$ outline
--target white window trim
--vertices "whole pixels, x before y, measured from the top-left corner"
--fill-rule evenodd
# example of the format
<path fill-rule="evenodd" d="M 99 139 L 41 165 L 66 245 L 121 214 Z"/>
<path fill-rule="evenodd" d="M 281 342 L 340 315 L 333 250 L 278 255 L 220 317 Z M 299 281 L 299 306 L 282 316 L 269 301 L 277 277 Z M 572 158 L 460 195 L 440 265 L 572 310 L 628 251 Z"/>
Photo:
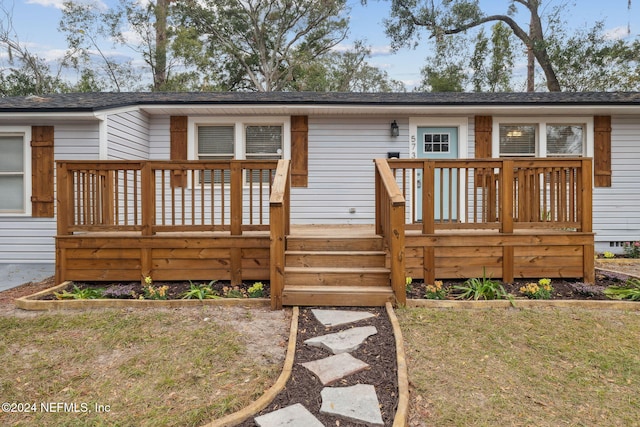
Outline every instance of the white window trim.
<path fill-rule="evenodd" d="M 417 145 L 419 142 L 417 139 L 417 131 L 418 127 L 458 127 L 458 158 L 468 158 L 468 135 L 468 118 L 466 117 L 409 117 L 409 148 L 410 158 L 417 158 Z"/>
<path fill-rule="evenodd" d="M 31 150 L 31 140 L 32 138 L 30 126 L 2 126 L 0 129 L 0 135 L 23 135 L 23 169 L 24 175 L 23 179 L 24 187 L 24 212 L 0 212 L 0 217 L 27 217 L 32 215 L 31 192 L 32 191 Z"/>
<path fill-rule="evenodd" d="M 197 145 L 197 128 L 200 126 L 222 126 L 220 125 L 234 126 L 235 133 L 234 158 L 240 160 L 246 159 L 245 151 L 246 143 L 246 139 L 244 130 L 245 126 L 256 125 L 278 125 L 282 126 L 283 132 L 283 159 L 291 159 L 291 125 L 289 116 L 265 116 L 261 117 L 251 116 L 238 116 L 236 117 L 189 117 L 188 122 L 187 140 L 188 144 L 188 160 L 198 160 Z"/>
<path fill-rule="evenodd" d="M 495 159 L 500 157 L 500 149 L 499 132 L 501 124 L 526 124 L 537 125 L 536 146 L 535 157 L 547 157 L 547 152 L 546 129 L 547 124 L 555 125 L 558 124 L 573 124 L 577 125 L 581 124 L 585 124 L 585 138 L 583 150 L 583 156 L 593 158 L 594 154 L 594 128 L 592 116 L 540 116 L 534 117 L 521 116 L 517 117 L 493 117 L 492 142 L 492 155 Z"/>

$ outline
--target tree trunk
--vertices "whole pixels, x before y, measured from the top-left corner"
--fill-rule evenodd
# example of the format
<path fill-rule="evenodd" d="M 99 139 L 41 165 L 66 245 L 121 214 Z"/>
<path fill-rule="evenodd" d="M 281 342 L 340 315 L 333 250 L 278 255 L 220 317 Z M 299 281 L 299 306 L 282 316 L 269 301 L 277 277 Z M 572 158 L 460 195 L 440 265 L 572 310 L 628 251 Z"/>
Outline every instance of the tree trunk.
<path fill-rule="evenodd" d="M 156 21 L 155 26 L 156 34 L 155 63 L 153 74 L 154 81 L 153 88 L 154 91 L 159 91 L 163 89 L 167 79 L 167 12 L 170 0 L 157 0 L 155 10 L 155 15 Z"/>
<path fill-rule="evenodd" d="M 530 43 L 529 50 L 537 60 L 545 75 L 548 90 L 552 92 L 557 92 L 562 91 L 551 62 L 547 53 L 540 17 L 537 8 L 537 2 L 532 2 L 533 4 L 530 3 L 529 7 L 531 15 L 529 34 Z"/>

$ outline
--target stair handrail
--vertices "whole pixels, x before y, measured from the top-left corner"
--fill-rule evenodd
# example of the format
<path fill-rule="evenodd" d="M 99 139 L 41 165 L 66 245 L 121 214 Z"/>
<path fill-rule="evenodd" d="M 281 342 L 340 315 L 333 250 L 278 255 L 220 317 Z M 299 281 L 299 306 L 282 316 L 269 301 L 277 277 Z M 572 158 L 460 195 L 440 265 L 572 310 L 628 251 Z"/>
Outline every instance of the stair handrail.
<path fill-rule="evenodd" d="M 406 202 L 386 159 L 375 159 L 375 196 L 376 200 L 375 217 L 376 233 L 382 236 L 390 256 L 391 284 L 398 305 L 406 305 L 405 274 L 405 259 L 404 255 L 405 239 L 405 208 Z"/>
<path fill-rule="evenodd" d="M 286 245 L 286 237 L 290 232 L 290 191 L 291 185 L 290 160 L 279 160 L 273 182 L 270 200 L 270 287 L 271 309 L 277 310 L 282 308 L 282 296 L 284 285 L 285 253 Z"/>

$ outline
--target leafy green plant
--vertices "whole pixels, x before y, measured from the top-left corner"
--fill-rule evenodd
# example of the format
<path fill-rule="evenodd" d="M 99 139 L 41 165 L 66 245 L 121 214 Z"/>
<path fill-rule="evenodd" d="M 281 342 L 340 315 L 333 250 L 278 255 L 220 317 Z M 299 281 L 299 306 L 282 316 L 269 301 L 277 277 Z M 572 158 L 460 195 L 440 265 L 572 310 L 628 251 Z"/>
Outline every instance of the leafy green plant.
<path fill-rule="evenodd" d="M 246 292 L 245 292 L 237 286 L 229 287 L 231 286 L 226 286 L 224 287 L 223 288 L 223 297 L 226 298 L 245 298 L 247 297 Z"/>
<path fill-rule="evenodd" d="M 640 301 L 640 280 L 635 278 L 631 278 L 626 281 L 625 285 L 621 286 L 609 286 L 604 290 L 604 294 L 610 299 L 625 300 Z"/>
<path fill-rule="evenodd" d="M 262 282 L 256 282 L 247 290 L 249 298 L 258 298 L 263 297 L 264 293 L 264 286 Z"/>
<path fill-rule="evenodd" d="M 167 291 L 169 287 L 165 285 L 156 288 L 153 284 L 153 280 L 149 275 L 144 278 L 145 285 L 143 288 L 143 293 L 140 297 L 140 299 L 162 300 L 166 300 L 168 298 Z"/>
<path fill-rule="evenodd" d="M 607 251 L 603 253 L 603 257 L 606 259 L 611 259 L 615 257 L 615 254 L 609 251 Z"/>
<path fill-rule="evenodd" d="M 640 241 L 636 241 L 632 242 L 625 242 L 623 246 L 623 249 L 626 256 L 630 258 L 640 258 Z"/>
<path fill-rule="evenodd" d="M 466 280 L 463 285 L 457 285 L 453 288 L 461 293 L 457 297 L 458 299 L 489 300 L 510 298 L 510 296 L 499 281 L 495 281 L 490 278 L 486 277 L 485 269 L 483 269 L 483 275 L 482 279 L 474 278 Z"/>
<path fill-rule="evenodd" d="M 412 283 L 412 278 L 410 277 L 406 277 L 405 282 L 405 291 L 408 293 L 412 292 L 413 288 Z"/>
<path fill-rule="evenodd" d="M 61 292 L 54 292 L 55 297 L 60 300 L 65 299 L 97 299 L 102 298 L 104 290 L 103 288 L 80 288 L 76 285 L 74 285 L 71 291 L 64 290 Z"/>
<path fill-rule="evenodd" d="M 208 299 L 217 299 L 221 298 L 217 293 L 212 287 L 216 280 L 212 280 L 208 285 L 202 284 L 195 284 L 189 281 L 190 285 L 190 289 L 182 295 L 182 299 L 197 299 L 201 300 Z"/>
<path fill-rule="evenodd" d="M 550 299 L 554 289 L 551 283 L 551 279 L 541 279 L 536 283 L 529 283 L 524 286 L 520 288 L 520 292 L 530 299 Z"/>
<path fill-rule="evenodd" d="M 426 285 L 425 290 L 425 299 L 434 299 L 441 300 L 445 299 L 447 291 L 443 288 L 443 281 L 436 280 L 433 285 Z"/>

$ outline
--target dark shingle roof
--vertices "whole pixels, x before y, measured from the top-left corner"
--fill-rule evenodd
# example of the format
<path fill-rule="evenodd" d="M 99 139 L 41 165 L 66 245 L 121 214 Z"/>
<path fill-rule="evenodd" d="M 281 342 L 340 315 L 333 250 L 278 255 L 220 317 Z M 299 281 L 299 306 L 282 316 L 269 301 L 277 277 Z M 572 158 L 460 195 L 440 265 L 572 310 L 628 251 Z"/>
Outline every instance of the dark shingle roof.
<path fill-rule="evenodd" d="M 488 106 L 511 105 L 527 106 L 562 105 L 627 105 L 640 106 L 640 92 L 587 92 L 583 93 L 567 92 L 503 93 L 337 93 L 311 92 L 277 92 L 263 93 L 241 92 L 188 92 L 162 93 L 156 92 L 102 93 L 77 93 L 22 97 L 10 97 L 0 98 L 0 112 L 91 112 L 120 107 L 148 105 L 244 105 L 256 104 L 279 105 L 356 105 L 379 106 L 391 105 L 410 106 L 457 106 L 484 105 Z"/>

